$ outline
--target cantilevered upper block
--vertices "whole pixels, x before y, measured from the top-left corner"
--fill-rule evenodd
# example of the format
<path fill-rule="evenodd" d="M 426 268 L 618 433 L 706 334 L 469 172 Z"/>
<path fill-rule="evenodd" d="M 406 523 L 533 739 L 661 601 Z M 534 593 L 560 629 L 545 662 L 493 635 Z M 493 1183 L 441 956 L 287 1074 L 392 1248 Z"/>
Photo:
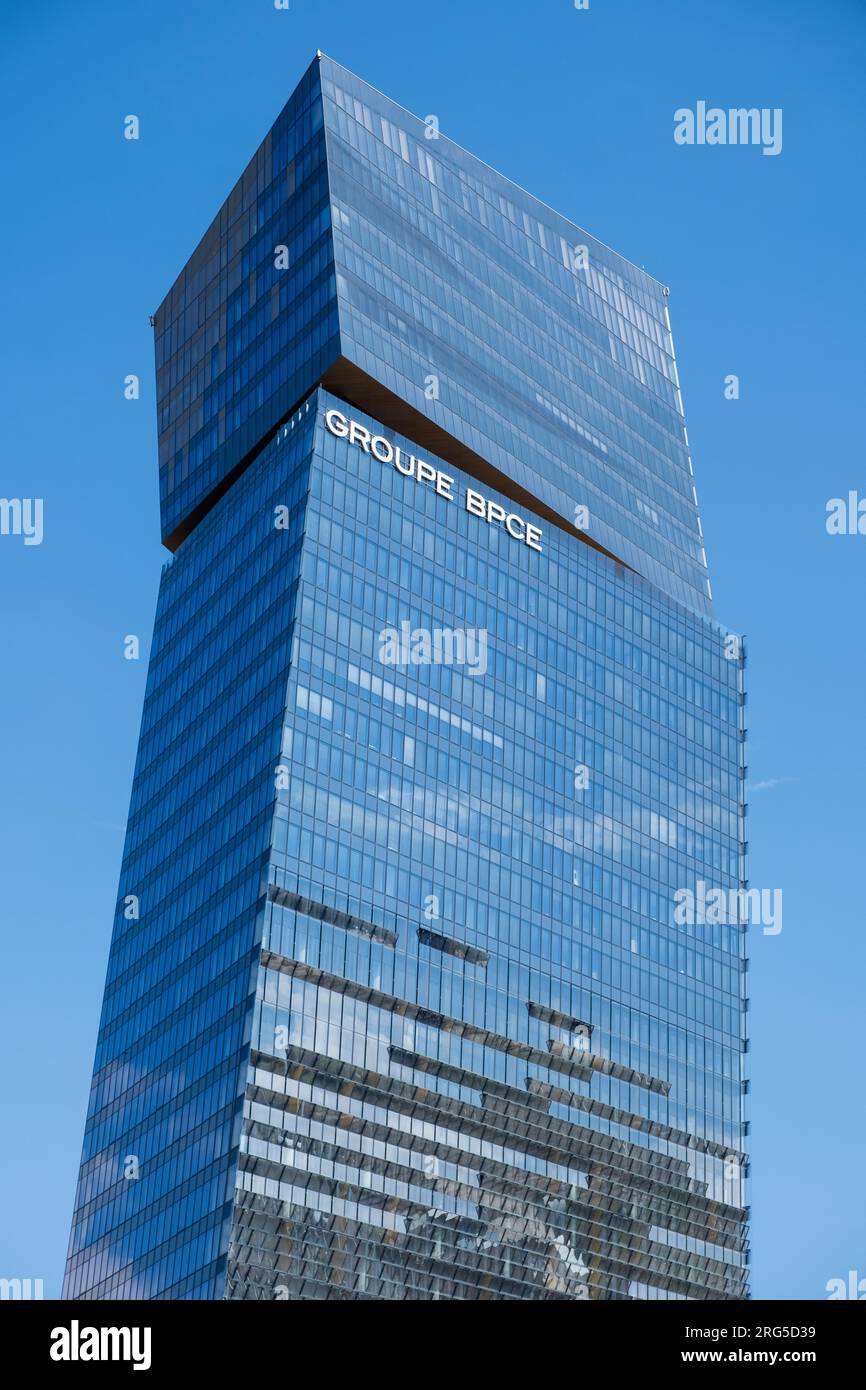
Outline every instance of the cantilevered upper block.
<path fill-rule="evenodd" d="M 663 285 L 446 138 L 432 117 L 419 120 L 334 62 L 318 55 L 156 314 L 162 524 L 165 543 L 175 549 L 299 401 L 319 382 L 440 456 L 480 476 L 547 518 L 606 551 L 692 607 L 709 612 L 709 585 Z"/>

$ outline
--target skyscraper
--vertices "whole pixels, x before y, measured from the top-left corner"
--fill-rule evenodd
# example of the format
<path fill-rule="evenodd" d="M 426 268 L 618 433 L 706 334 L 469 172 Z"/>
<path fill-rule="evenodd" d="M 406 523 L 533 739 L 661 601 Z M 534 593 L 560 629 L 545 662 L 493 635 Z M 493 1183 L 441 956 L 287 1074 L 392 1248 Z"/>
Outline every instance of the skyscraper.
<path fill-rule="evenodd" d="M 64 1289 L 71 1298 L 623 1299 L 744 1297 L 747 1274 L 744 1191 L 745 934 L 737 921 L 678 921 L 675 894 L 703 883 L 732 894 L 745 885 L 743 654 L 714 617 L 664 286 L 451 142 L 433 117 L 419 120 L 319 53 L 155 315 L 162 535 L 173 555 L 162 577 Z"/>

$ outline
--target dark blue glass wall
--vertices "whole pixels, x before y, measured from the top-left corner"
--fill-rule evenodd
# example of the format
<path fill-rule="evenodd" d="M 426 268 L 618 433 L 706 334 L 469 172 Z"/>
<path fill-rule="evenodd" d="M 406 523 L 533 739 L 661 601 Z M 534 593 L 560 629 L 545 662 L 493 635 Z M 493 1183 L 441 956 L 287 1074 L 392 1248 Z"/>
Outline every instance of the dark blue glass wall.
<path fill-rule="evenodd" d="M 246 1063 L 262 910 L 262 884 L 271 836 L 275 763 L 279 753 L 291 645 L 308 466 L 309 426 L 301 420 L 295 433 L 265 454 L 197 529 L 164 571 L 161 584 L 64 1289 L 65 1298 L 220 1297 L 237 1156 L 239 1109 Z M 274 507 L 289 507 L 289 527 L 276 529 Z"/>
<path fill-rule="evenodd" d="M 337 319 L 321 94 L 317 61 L 304 77 L 155 315 L 161 517 L 163 538 L 174 550 L 213 500 L 323 372 L 337 352 Z"/>

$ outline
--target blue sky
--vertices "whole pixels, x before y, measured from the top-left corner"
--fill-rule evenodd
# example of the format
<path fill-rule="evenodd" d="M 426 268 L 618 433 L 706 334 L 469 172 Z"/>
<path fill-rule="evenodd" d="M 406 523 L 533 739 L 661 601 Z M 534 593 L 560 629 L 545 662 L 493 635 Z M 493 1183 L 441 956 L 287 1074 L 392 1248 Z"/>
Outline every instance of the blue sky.
<path fill-rule="evenodd" d="M 123 660 L 123 636 L 139 633 L 146 658 L 160 568 L 152 336 L 148 320 L 318 47 L 420 115 L 437 114 L 443 131 L 671 286 L 670 306 L 718 617 L 748 639 L 750 882 L 784 891 L 783 933 L 751 938 L 753 1288 L 757 1297 L 824 1298 L 828 1279 L 866 1272 L 866 1204 L 863 1200 L 864 788 L 866 784 L 864 590 L 866 536 L 828 536 L 826 501 L 866 487 L 862 433 L 866 9 L 861 0 L 592 0 L 586 12 L 566 0 L 519 3 L 292 0 L 286 13 L 267 0 L 151 0 L 144 6 L 46 0 L 0 18 L 5 204 L 0 240 L 6 284 L 1 342 L 4 442 L 0 495 L 44 498 L 44 543 L 0 536 L 3 653 L 0 874 L 0 1194 L 0 1276 L 44 1278 L 47 1297 L 60 1291 L 147 663 Z M 756 147 L 677 146 L 673 112 L 702 100 L 710 106 L 783 108 L 783 152 L 768 158 Z M 141 400 L 124 401 L 123 378 L 141 376 Z M 123 140 L 123 118 L 139 115 L 141 140 Z M 740 399 L 724 399 L 726 375 L 740 377 Z"/>

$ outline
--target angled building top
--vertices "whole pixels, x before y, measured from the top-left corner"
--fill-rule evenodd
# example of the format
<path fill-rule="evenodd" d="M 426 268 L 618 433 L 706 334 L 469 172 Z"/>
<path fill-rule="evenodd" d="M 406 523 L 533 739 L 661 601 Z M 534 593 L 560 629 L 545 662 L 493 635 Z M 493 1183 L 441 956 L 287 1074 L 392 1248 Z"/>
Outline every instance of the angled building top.
<path fill-rule="evenodd" d="M 435 117 L 417 118 L 326 56 L 318 54 L 155 315 L 163 537 L 174 550 L 307 392 L 320 382 L 361 408 L 616 558 L 692 608 L 710 612 L 710 589 L 663 285 L 446 137 Z"/>

